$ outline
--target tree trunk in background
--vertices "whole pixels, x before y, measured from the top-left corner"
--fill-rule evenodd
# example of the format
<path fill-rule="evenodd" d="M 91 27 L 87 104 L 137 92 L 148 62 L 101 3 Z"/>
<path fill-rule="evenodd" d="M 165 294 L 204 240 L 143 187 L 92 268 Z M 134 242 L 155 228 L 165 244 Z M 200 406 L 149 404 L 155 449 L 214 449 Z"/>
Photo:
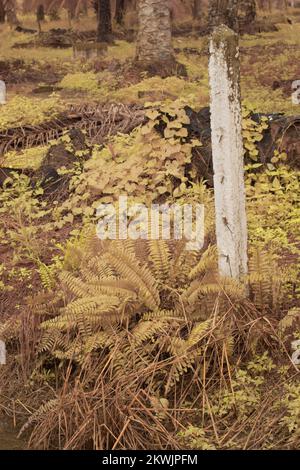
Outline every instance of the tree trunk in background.
<path fill-rule="evenodd" d="M 238 31 L 238 12 L 239 0 L 209 0 L 208 18 L 209 26 L 212 28 L 219 25 L 224 24 L 235 31 Z"/>
<path fill-rule="evenodd" d="M 116 6 L 115 19 L 117 24 L 122 25 L 123 23 L 125 11 L 125 0 L 116 0 Z"/>
<path fill-rule="evenodd" d="M 83 11 L 84 15 L 88 15 L 88 8 L 89 4 L 88 6 L 88 2 L 89 1 L 85 0 L 83 2 Z"/>
<path fill-rule="evenodd" d="M 138 0 L 137 4 L 138 12 L 138 32 L 136 54 L 136 61 L 146 69 L 149 66 L 167 68 L 175 64 L 174 52 L 172 45 L 170 11 L 169 4 L 164 0 Z"/>
<path fill-rule="evenodd" d="M 32 3 L 34 3 L 33 0 L 23 0 L 22 5 L 22 10 L 21 10 L 23 14 L 30 13 L 31 13 L 35 5 Z"/>
<path fill-rule="evenodd" d="M 4 23 L 5 21 L 6 12 L 5 11 L 3 0 L 0 0 L 0 23 Z"/>
<path fill-rule="evenodd" d="M 97 38 L 97 42 L 112 42 L 112 28 L 111 7 L 110 0 L 98 0 L 98 19 Z"/>
<path fill-rule="evenodd" d="M 38 30 L 39 34 L 40 34 L 42 30 L 41 25 L 42 22 L 45 21 L 45 13 L 43 4 L 39 4 L 37 10 L 36 14 L 38 26 Z"/>
<path fill-rule="evenodd" d="M 37 22 L 38 21 L 42 22 L 45 21 L 45 13 L 44 6 L 43 4 L 39 4 L 37 8 L 36 14 L 37 18 Z"/>
<path fill-rule="evenodd" d="M 254 0 L 241 0 L 241 4 L 240 6 L 242 15 L 241 18 L 245 25 L 248 25 L 254 22 L 256 18 L 257 14 L 257 10 L 256 1 Z"/>
<path fill-rule="evenodd" d="M 193 19 L 199 19 L 200 17 L 201 12 L 202 8 L 202 0 L 194 0 L 193 3 Z"/>
<path fill-rule="evenodd" d="M 16 10 L 16 1 L 14 0 L 7 0 L 6 3 L 6 13 L 7 21 L 12 29 L 16 26 L 20 24 L 20 23 L 17 17 Z"/>

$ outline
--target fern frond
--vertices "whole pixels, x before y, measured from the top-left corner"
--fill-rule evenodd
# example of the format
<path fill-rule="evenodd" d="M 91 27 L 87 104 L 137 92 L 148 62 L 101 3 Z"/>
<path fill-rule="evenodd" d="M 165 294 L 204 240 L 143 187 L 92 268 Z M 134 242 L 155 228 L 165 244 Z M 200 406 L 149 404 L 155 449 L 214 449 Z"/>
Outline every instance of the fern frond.
<path fill-rule="evenodd" d="M 212 246 L 210 245 L 207 249 L 202 255 L 200 260 L 192 269 L 189 274 L 189 279 L 193 280 L 194 279 L 204 273 L 208 271 L 216 268 L 217 260 L 217 248 L 216 246 Z"/>
<path fill-rule="evenodd" d="M 152 312 L 147 312 L 143 314 L 143 320 L 147 321 L 148 320 L 157 320 L 161 319 L 170 320 L 174 320 L 179 318 L 183 316 L 178 314 L 175 310 L 168 310 L 160 309 Z"/>
<path fill-rule="evenodd" d="M 40 262 L 38 266 L 38 273 L 39 273 L 42 284 L 45 289 L 49 290 L 53 288 L 55 284 L 55 278 L 53 268 L 54 267 L 48 266 L 44 263 Z"/>
<path fill-rule="evenodd" d="M 195 362 L 196 357 L 196 353 L 190 353 L 175 358 L 170 370 L 165 388 L 165 394 L 167 395 L 172 387 L 173 388 L 175 384 L 179 381 L 182 376 L 188 372 L 188 370 L 192 368 Z"/>
<path fill-rule="evenodd" d="M 122 276 L 138 287 L 140 294 L 144 301 L 146 306 L 153 310 L 158 308 L 160 301 L 159 292 L 157 287 L 157 283 L 147 266 L 140 267 L 136 259 L 133 255 L 128 254 L 121 250 L 119 251 L 114 250 L 114 252 L 109 252 L 104 255 L 105 260 L 115 268 L 120 274 Z"/>
<path fill-rule="evenodd" d="M 33 424 L 40 421 L 44 420 L 46 415 L 55 411 L 53 410 L 56 410 L 59 404 L 59 400 L 56 398 L 50 400 L 44 404 L 39 407 L 30 417 L 20 430 L 19 435 L 20 436 Z"/>
<path fill-rule="evenodd" d="M 123 298 L 137 298 L 137 294 L 138 290 L 134 285 L 125 279 L 105 279 L 99 280 L 94 282 L 90 284 L 89 289 L 92 293 L 96 295 L 101 293 L 109 295 L 119 296 Z"/>
<path fill-rule="evenodd" d="M 88 295 L 89 289 L 88 291 L 88 286 L 81 280 L 69 272 L 65 271 L 63 271 L 59 276 L 62 283 L 65 284 L 69 291 L 70 291 L 75 295 L 79 297 L 85 296 Z"/>
<path fill-rule="evenodd" d="M 89 268 L 94 270 L 94 272 L 98 278 L 98 279 L 102 279 L 115 278 L 116 276 L 115 270 L 108 264 L 107 264 L 102 256 L 100 257 L 98 256 L 93 258 L 88 262 L 88 266 Z"/>
<path fill-rule="evenodd" d="M 170 275 L 170 283 L 174 282 L 179 284 L 183 284 L 189 279 L 189 275 L 192 269 L 195 265 L 199 256 L 199 252 L 186 250 L 186 240 L 181 240 L 175 243 L 173 260 L 171 264 Z"/>
<path fill-rule="evenodd" d="M 273 307 L 276 307 L 275 302 L 278 304 L 281 296 L 279 295 L 281 283 L 281 279 L 280 271 L 272 254 L 256 248 L 249 261 L 249 271 L 248 280 L 253 297 L 254 302 L 257 307 L 261 309 L 268 305 L 273 304 Z"/>
<path fill-rule="evenodd" d="M 187 347 L 189 348 L 193 346 L 199 342 L 205 335 L 211 326 L 211 319 L 207 320 L 199 323 L 194 326 L 187 340 L 186 341 Z"/>
<path fill-rule="evenodd" d="M 191 283 L 191 285 L 183 292 L 182 297 L 183 301 L 188 305 L 194 305 L 197 300 L 198 300 L 200 296 L 206 296 L 210 294 L 216 294 L 220 293 L 220 288 L 219 284 L 215 283 L 200 283 L 200 282 L 196 280 Z"/>
<path fill-rule="evenodd" d="M 47 330 L 43 331 L 37 350 L 38 354 L 39 353 L 47 351 L 51 351 L 58 347 L 62 348 L 60 349 L 65 349 L 66 346 L 68 341 L 59 329 L 49 329 L 51 330 Z"/>
<path fill-rule="evenodd" d="M 8 318 L 5 322 L 1 323 L 0 324 L 0 339 L 6 340 L 16 335 L 17 332 L 21 323 L 19 318 L 15 316 L 13 316 Z"/>
<path fill-rule="evenodd" d="M 162 333 L 165 329 L 167 324 L 167 322 L 162 320 L 152 321 L 147 320 L 149 321 L 140 321 L 136 327 L 132 330 L 132 334 L 134 339 L 134 342 L 135 346 L 139 346 L 141 344 L 145 341 L 149 340 L 155 335 L 158 333 Z"/>
<path fill-rule="evenodd" d="M 171 256 L 170 251 L 168 244 L 165 240 L 151 240 L 149 243 L 149 252 L 150 250 L 149 258 L 153 265 L 153 269 L 156 275 L 159 280 L 166 280 L 170 270 L 170 260 Z"/>

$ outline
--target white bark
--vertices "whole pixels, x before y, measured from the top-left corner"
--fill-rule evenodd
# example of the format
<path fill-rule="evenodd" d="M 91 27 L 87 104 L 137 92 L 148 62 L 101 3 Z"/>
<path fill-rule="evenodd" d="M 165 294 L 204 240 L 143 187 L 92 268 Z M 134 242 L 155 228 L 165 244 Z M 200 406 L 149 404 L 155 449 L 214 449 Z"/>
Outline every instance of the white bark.
<path fill-rule="evenodd" d="M 6 86 L 4 81 L 0 80 L 0 104 L 5 104 L 6 102 Z"/>
<path fill-rule="evenodd" d="M 227 27 L 223 25 L 214 30 L 210 43 L 210 56 L 209 69 L 211 93 L 211 119 L 215 201 L 216 217 L 216 232 L 219 257 L 219 271 L 222 276 L 228 276 L 240 280 L 247 272 L 247 227 L 245 202 L 243 150 L 240 93 L 239 55 L 237 35 Z"/>
<path fill-rule="evenodd" d="M 0 340 L 0 365 L 5 365 L 6 363 L 6 347 L 4 341 Z"/>

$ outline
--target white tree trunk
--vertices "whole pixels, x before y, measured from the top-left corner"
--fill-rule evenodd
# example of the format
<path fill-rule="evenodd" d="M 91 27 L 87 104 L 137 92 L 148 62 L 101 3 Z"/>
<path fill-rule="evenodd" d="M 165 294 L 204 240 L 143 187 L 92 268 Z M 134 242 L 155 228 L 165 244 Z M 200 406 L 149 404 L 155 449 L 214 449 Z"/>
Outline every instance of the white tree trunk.
<path fill-rule="evenodd" d="M 219 271 L 222 276 L 228 276 L 240 280 L 247 272 L 247 227 L 245 203 L 243 148 L 241 114 L 238 36 L 226 26 L 222 25 L 214 29 L 210 44 L 210 56 L 209 69 L 211 93 L 211 119 L 215 201 L 216 215 L 216 232 L 219 257 Z"/>
<path fill-rule="evenodd" d="M 0 365 L 5 365 L 6 363 L 6 347 L 4 341 L 0 340 Z"/>
<path fill-rule="evenodd" d="M 0 80 L 0 104 L 5 104 L 6 102 L 6 86 L 4 81 Z"/>

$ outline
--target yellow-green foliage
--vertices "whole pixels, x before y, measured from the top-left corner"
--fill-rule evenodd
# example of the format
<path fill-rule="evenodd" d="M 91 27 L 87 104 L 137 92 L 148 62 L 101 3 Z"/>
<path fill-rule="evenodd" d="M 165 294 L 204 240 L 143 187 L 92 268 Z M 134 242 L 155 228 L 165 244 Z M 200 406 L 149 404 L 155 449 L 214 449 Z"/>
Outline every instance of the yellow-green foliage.
<path fill-rule="evenodd" d="M 207 88 L 198 83 L 194 83 L 178 77 L 171 77 L 163 78 L 157 76 L 149 78 L 146 78 L 137 84 L 122 88 L 111 94 L 113 100 L 129 103 L 134 102 L 139 102 L 144 103 L 150 101 L 159 101 L 171 99 L 176 99 L 179 97 L 187 102 L 191 106 L 195 108 L 199 107 L 199 103 L 203 102 L 202 96 L 204 91 L 207 96 Z"/>
<path fill-rule="evenodd" d="M 265 379 L 264 375 L 273 370 L 275 366 L 272 360 L 267 353 L 263 353 L 261 356 L 257 356 L 251 361 L 247 365 L 245 369 L 240 369 L 236 370 L 235 374 L 230 383 L 230 389 L 223 390 L 221 394 L 217 393 L 214 397 L 211 397 L 212 410 L 216 416 L 221 417 L 229 415 L 233 410 L 242 418 L 252 413 L 256 408 L 263 397 L 262 393 L 263 391 L 262 386 Z M 210 413 L 208 409 L 206 413 Z"/>
<path fill-rule="evenodd" d="M 252 111 L 247 102 L 243 103 L 242 117 L 243 115 L 242 128 L 242 132 L 244 144 L 244 147 L 251 159 L 258 162 L 259 156 L 259 152 L 256 146 L 256 142 L 260 142 L 263 138 L 263 133 L 268 127 L 268 117 L 262 117 L 258 123 L 251 118 L 251 111 Z"/>
<path fill-rule="evenodd" d="M 173 387 L 201 356 L 201 350 L 198 345 L 212 326 L 211 314 L 215 296 L 225 307 L 227 294 L 232 298 L 242 299 L 243 289 L 234 283 L 219 281 L 215 271 L 216 267 L 216 257 L 210 248 L 204 257 L 207 268 L 204 275 L 200 269 L 192 270 L 202 259 L 201 254 L 186 251 L 186 242 L 178 242 L 176 246 L 163 241 L 127 242 L 123 243 L 118 241 L 103 243 L 95 240 L 83 249 L 83 257 L 79 275 L 75 276 L 69 272 L 64 272 L 60 279 L 71 294 L 69 303 L 62 310 L 60 314 L 42 323 L 44 333 L 39 349 L 50 352 L 60 359 L 74 359 L 82 363 L 93 350 L 107 347 L 115 352 L 115 344 L 109 332 L 130 323 L 134 351 L 143 358 L 141 365 L 137 356 L 137 367 L 144 367 L 147 360 L 151 362 L 156 347 L 172 357 L 177 358 L 173 365 L 171 362 L 166 382 L 159 385 L 168 393 Z M 132 369 L 132 350 L 121 330 L 119 353 L 114 359 L 114 367 L 124 374 L 124 368 Z M 180 323 L 185 321 L 190 323 L 189 333 L 183 337 L 180 331 Z M 153 346 L 148 350 L 149 341 L 153 341 Z M 225 296 L 220 291 L 220 284 L 224 290 Z M 166 279 L 166 268 L 169 274 Z M 137 320 L 138 313 L 142 316 Z"/>
<path fill-rule="evenodd" d="M 77 72 L 75 73 L 70 73 L 65 76 L 61 81 L 59 85 L 63 88 L 71 90 L 79 90 L 83 91 L 94 92 L 98 90 L 99 86 L 97 76 L 94 72 Z"/>
<path fill-rule="evenodd" d="M 0 122 L 0 129 L 6 129 L 11 127 L 15 127 L 28 124 L 29 125 L 36 125 L 52 118 L 56 117 L 61 109 L 61 105 L 57 96 L 55 94 L 50 97 L 45 99 L 36 99 L 23 96 L 16 96 L 9 100 L 7 104 L 1 107 Z"/>
<path fill-rule="evenodd" d="M 42 248 L 39 238 L 41 228 L 36 221 L 43 218 L 48 212 L 45 209 L 45 203 L 39 201 L 39 196 L 44 192 L 38 185 L 33 189 L 30 183 L 30 179 L 24 175 L 13 174 L 5 181 L 4 188 L 0 193 L 0 217 L 5 220 L 3 228 L 0 232 L 0 238 L 1 244 L 13 247 L 13 260 L 17 261 L 19 257 L 37 261 Z"/>
<path fill-rule="evenodd" d="M 182 442 L 185 448 L 199 450 L 216 450 L 215 445 L 206 438 L 204 429 L 196 426 L 189 425 L 187 429 L 178 433 L 178 436 Z"/>
<path fill-rule="evenodd" d="M 107 54 L 107 58 L 111 59 L 124 60 L 131 58 L 133 58 L 135 53 L 135 44 L 133 43 L 129 43 L 126 41 L 120 40 L 116 40 L 114 44 L 114 45 L 108 47 Z"/>
<path fill-rule="evenodd" d="M 23 59 L 28 64 L 37 65 L 37 61 L 40 63 L 50 63 L 58 66 L 62 66 L 64 61 L 72 59 L 72 48 L 55 48 L 57 49 L 43 47 L 23 48 L 13 48 L 13 45 L 17 43 L 20 44 L 29 42 L 33 40 L 34 36 L 30 34 L 19 33 L 8 28 L 0 27 L 1 58 L 6 60 Z M 32 27 L 36 29 L 36 20 Z"/>
<path fill-rule="evenodd" d="M 23 151 L 11 151 L 6 153 L 4 159 L 4 166 L 7 167 L 16 168 L 14 169 L 29 168 L 38 169 L 41 163 L 43 158 L 47 154 L 48 147 L 44 146 L 37 146 L 39 147 L 34 147 L 22 150 Z"/>
<path fill-rule="evenodd" d="M 149 108 L 146 112 L 149 122 L 141 127 L 136 129 L 129 135 L 118 135 L 102 150 L 95 148 L 92 157 L 84 166 L 84 172 L 72 179 L 71 184 L 74 194 L 66 202 L 53 211 L 53 215 L 59 222 L 63 224 L 62 213 L 93 215 L 95 209 L 100 202 L 108 202 L 115 201 L 122 194 L 126 194 L 137 202 L 151 202 L 161 197 L 179 198 L 188 190 L 187 185 L 189 179 L 186 173 L 186 165 L 191 163 L 192 151 L 193 147 L 201 145 L 196 139 L 188 141 L 188 133 L 185 125 L 189 123 L 189 119 L 185 112 L 183 103 L 179 100 L 165 105 L 159 103 L 153 109 Z M 155 128 L 159 123 L 163 123 L 166 128 L 162 137 Z"/>
<path fill-rule="evenodd" d="M 274 249 L 280 250 L 288 248 L 292 252 L 297 253 L 299 244 L 300 237 L 299 222 L 300 218 L 299 191 L 300 171 L 292 170 L 286 166 L 276 163 L 276 168 L 273 163 L 263 172 L 257 172 L 253 166 L 247 167 L 246 182 L 246 189 L 248 205 L 248 221 L 251 241 L 256 240 L 257 243 L 268 245 L 269 249 L 273 246 Z"/>
<path fill-rule="evenodd" d="M 286 427 L 291 435 L 290 438 L 290 443 L 295 443 L 298 441 L 300 433 L 300 384 L 286 384 L 285 389 L 285 393 L 282 398 L 278 403 L 278 406 L 285 408 L 286 414 L 281 420 L 280 424 Z"/>

